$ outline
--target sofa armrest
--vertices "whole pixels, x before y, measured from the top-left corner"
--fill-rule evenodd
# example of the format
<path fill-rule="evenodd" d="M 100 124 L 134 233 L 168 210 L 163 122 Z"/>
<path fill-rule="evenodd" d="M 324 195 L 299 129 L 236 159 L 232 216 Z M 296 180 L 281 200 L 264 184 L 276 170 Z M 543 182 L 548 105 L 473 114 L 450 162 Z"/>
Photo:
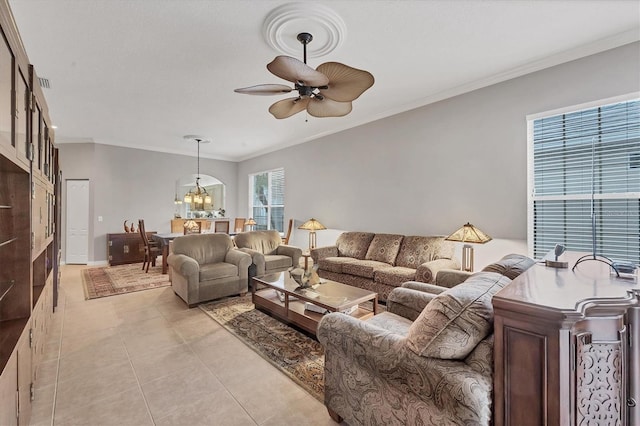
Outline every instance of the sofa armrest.
<path fill-rule="evenodd" d="M 311 256 L 314 262 L 314 264 L 318 264 L 319 260 L 328 257 L 338 257 L 338 250 L 337 246 L 324 246 L 326 247 L 315 248 L 310 251 Z"/>
<path fill-rule="evenodd" d="M 241 278 L 248 278 L 248 269 L 252 262 L 252 257 L 248 254 L 236 249 L 232 249 L 227 251 L 225 258 L 225 263 L 233 264 L 237 266 L 240 279 Z"/>
<path fill-rule="evenodd" d="M 370 391 L 372 386 L 382 386 L 398 387 L 411 394 L 412 398 L 428 401 L 449 415 L 443 415 L 440 424 L 452 421 L 451 417 L 462 419 L 469 424 L 488 424 L 491 417 L 491 406 L 492 378 L 490 373 L 483 374 L 462 361 L 445 360 L 419 356 L 407 348 L 405 337 L 340 313 L 332 313 L 324 316 L 319 324 L 317 336 L 320 342 L 325 348 L 325 395 L 332 396 L 343 391 L 353 392 L 356 399 Z"/>
<path fill-rule="evenodd" d="M 394 288 L 390 293 L 387 299 L 387 311 L 399 315 L 412 321 L 416 319 L 431 300 L 436 297 L 437 293 L 432 293 L 405 287 L 406 282 L 402 287 Z"/>
<path fill-rule="evenodd" d="M 418 266 L 416 273 L 416 281 L 428 283 L 435 283 L 437 272 L 443 269 L 455 269 L 459 267 L 458 263 L 452 259 L 437 259 L 432 261 L 426 262 Z"/>
<path fill-rule="evenodd" d="M 408 281 L 403 283 L 401 287 L 403 288 L 416 290 L 420 292 L 429 293 L 433 295 L 439 294 L 447 290 L 447 288 L 433 284 L 421 282 L 413 281 Z"/>
<path fill-rule="evenodd" d="M 451 288 L 463 282 L 473 273 L 464 271 L 452 269 L 442 269 L 437 273 L 435 282 L 437 286 Z"/>
<path fill-rule="evenodd" d="M 181 254 L 170 254 L 167 258 L 167 262 L 170 267 L 177 273 L 183 276 L 188 279 L 191 277 L 195 277 L 196 281 L 194 282 L 199 282 L 198 273 L 199 275 L 199 266 L 198 262 L 194 259 L 188 256 Z"/>
<path fill-rule="evenodd" d="M 279 255 L 284 255 L 292 258 L 292 267 L 298 267 L 300 259 L 302 255 L 302 250 L 301 248 L 289 245 L 281 245 L 277 247 L 276 253 Z"/>

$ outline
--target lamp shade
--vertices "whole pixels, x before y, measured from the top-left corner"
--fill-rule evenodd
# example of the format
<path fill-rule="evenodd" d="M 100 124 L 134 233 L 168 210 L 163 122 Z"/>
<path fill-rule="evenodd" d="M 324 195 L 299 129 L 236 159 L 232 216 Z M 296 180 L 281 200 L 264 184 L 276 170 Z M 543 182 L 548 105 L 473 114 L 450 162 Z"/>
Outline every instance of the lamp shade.
<path fill-rule="evenodd" d="M 470 223 L 467 223 L 447 237 L 446 236 L 445 240 L 457 242 L 472 243 L 483 244 L 493 239 Z"/>
<path fill-rule="evenodd" d="M 249 218 L 245 223 L 245 226 L 250 225 L 255 225 L 257 224 L 255 220 L 253 218 Z"/>
<path fill-rule="evenodd" d="M 298 229 L 313 231 L 321 230 L 325 230 L 326 228 L 325 226 L 320 223 L 320 222 L 313 218 L 312 218 L 306 222 L 298 227 Z"/>

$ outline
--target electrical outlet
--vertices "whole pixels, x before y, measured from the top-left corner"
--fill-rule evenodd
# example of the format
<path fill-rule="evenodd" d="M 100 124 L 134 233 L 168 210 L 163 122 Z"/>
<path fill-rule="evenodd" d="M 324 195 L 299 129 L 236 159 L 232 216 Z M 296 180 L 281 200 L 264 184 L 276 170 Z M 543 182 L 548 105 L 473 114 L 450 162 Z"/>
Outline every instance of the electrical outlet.
<path fill-rule="evenodd" d="M 98 222 L 102 222 L 103 221 L 103 217 L 102 216 L 98 216 Z"/>

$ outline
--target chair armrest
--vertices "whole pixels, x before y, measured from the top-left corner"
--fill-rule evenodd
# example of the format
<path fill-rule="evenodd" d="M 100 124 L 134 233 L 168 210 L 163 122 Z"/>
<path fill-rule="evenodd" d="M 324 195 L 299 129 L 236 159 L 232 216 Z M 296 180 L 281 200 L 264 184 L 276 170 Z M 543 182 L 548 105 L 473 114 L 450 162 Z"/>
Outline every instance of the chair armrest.
<path fill-rule="evenodd" d="M 387 311 L 396 314 L 413 321 L 417 318 L 431 300 L 436 297 L 437 293 L 427 292 L 411 288 L 405 287 L 406 282 L 402 287 L 394 288 L 389 294 L 387 301 Z M 416 283 L 420 285 L 425 283 Z"/>
<path fill-rule="evenodd" d="M 252 257 L 248 254 L 236 249 L 232 249 L 227 251 L 225 258 L 225 263 L 233 264 L 237 266 L 239 275 L 242 278 L 248 278 L 248 269 L 252 262 Z"/>
<path fill-rule="evenodd" d="M 311 256 L 315 265 L 320 261 L 318 260 L 328 257 L 338 257 L 338 250 L 337 246 L 324 246 L 326 247 L 315 248 L 310 251 Z"/>
<path fill-rule="evenodd" d="M 426 262 L 418 266 L 416 273 L 416 281 L 428 283 L 435 283 L 437 272 L 443 269 L 453 269 L 460 268 L 456 260 L 450 259 L 437 259 L 432 261 Z"/>
<path fill-rule="evenodd" d="M 247 254 L 251 257 L 251 261 L 256 267 L 256 276 L 260 276 L 265 274 L 266 264 L 264 256 L 261 252 L 252 249 L 246 248 L 240 248 L 236 250 L 246 254 Z"/>
<path fill-rule="evenodd" d="M 401 388 L 413 398 L 428 401 L 443 411 L 455 414 L 456 418 L 466 419 L 468 424 L 489 424 L 491 416 L 491 406 L 492 378 L 490 372 L 483 374 L 462 361 L 456 361 L 418 356 L 407 347 L 405 337 L 340 313 L 332 313 L 324 316 L 318 326 L 317 338 L 325 348 L 325 395 L 330 397 L 324 400 L 331 409 L 331 397 L 346 392 L 361 396 L 371 390 L 371 386 L 381 381 L 390 384 L 390 388 Z M 436 424 L 445 424 L 450 417 L 445 416 L 441 421 L 436 420 Z"/>
<path fill-rule="evenodd" d="M 442 269 L 437 273 L 435 282 L 437 286 L 451 288 L 463 282 L 473 273 L 464 271 L 452 269 Z"/>
<path fill-rule="evenodd" d="M 168 265 L 177 273 L 185 277 L 195 276 L 197 277 L 199 273 L 199 266 L 198 262 L 194 259 L 188 256 L 181 254 L 170 254 L 167 259 Z"/>
<path fill-rule="evenodd" d="M 298 247 L 283 244 L 277 247 L 276 254 L 280 255 L 284 255 L 292 258 L 292 266 L 296 268 L 299 264 L 300 258 L 302 255 L 302 249 Z"/>

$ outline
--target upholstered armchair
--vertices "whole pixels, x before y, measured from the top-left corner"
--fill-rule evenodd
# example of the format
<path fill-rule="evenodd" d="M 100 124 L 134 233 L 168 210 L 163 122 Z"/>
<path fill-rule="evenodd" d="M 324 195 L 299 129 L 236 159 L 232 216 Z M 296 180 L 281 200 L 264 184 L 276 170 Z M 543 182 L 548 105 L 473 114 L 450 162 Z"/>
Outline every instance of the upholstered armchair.
<path fill-rule="evenodd" d="M 172 278 L 172 285 L 174 292 L 192 307 L 202 302 L 227 296 L 239 294 L 245 294 L 248 290 L 248 270 L 251 263 L 251 256 L 234 248 L 233 242 L 229 235 L 220 233 L 212 234 L 195 234 L 178 237 L 173 240 L 173 253 L 169 255 L 167 260 Z"/>
<path fill-rule="evenodd" d="M 326 314 L 319 323 L 317 337 L 325 348 L 325 404 L 331 417 L 338 422 L 345 420 L 350 426 L 375 424 L 396 425 L 418 424 L 435 426 L 459 424 L 490 425 L 493 384 L 493 311 L 491 300 L 494 294 L 510 283 L 512 278 L 534 264 L 534 260 L 518 255 L 503 258 L 498 264 L 504 264 L 469 276 L 465 281 L 449 288 L 423 283 L 411 283 L 393 290 L 389 295 L 387 311 L 364 321 L 339 313 Z"/>
<path fill-rule="evenodd" d="M 297 267 L 302 253 L 301 248 L 283 244 L 280 234 L 275 230 L 265 230 L 263 231 L 255 231 L 240 233 L 235 236 L 235 243 L 239 250 L 250 255 L 252 259 L 252 269 L 251 276 L 257 276 L 286 270 L 292 267 Z"/>

